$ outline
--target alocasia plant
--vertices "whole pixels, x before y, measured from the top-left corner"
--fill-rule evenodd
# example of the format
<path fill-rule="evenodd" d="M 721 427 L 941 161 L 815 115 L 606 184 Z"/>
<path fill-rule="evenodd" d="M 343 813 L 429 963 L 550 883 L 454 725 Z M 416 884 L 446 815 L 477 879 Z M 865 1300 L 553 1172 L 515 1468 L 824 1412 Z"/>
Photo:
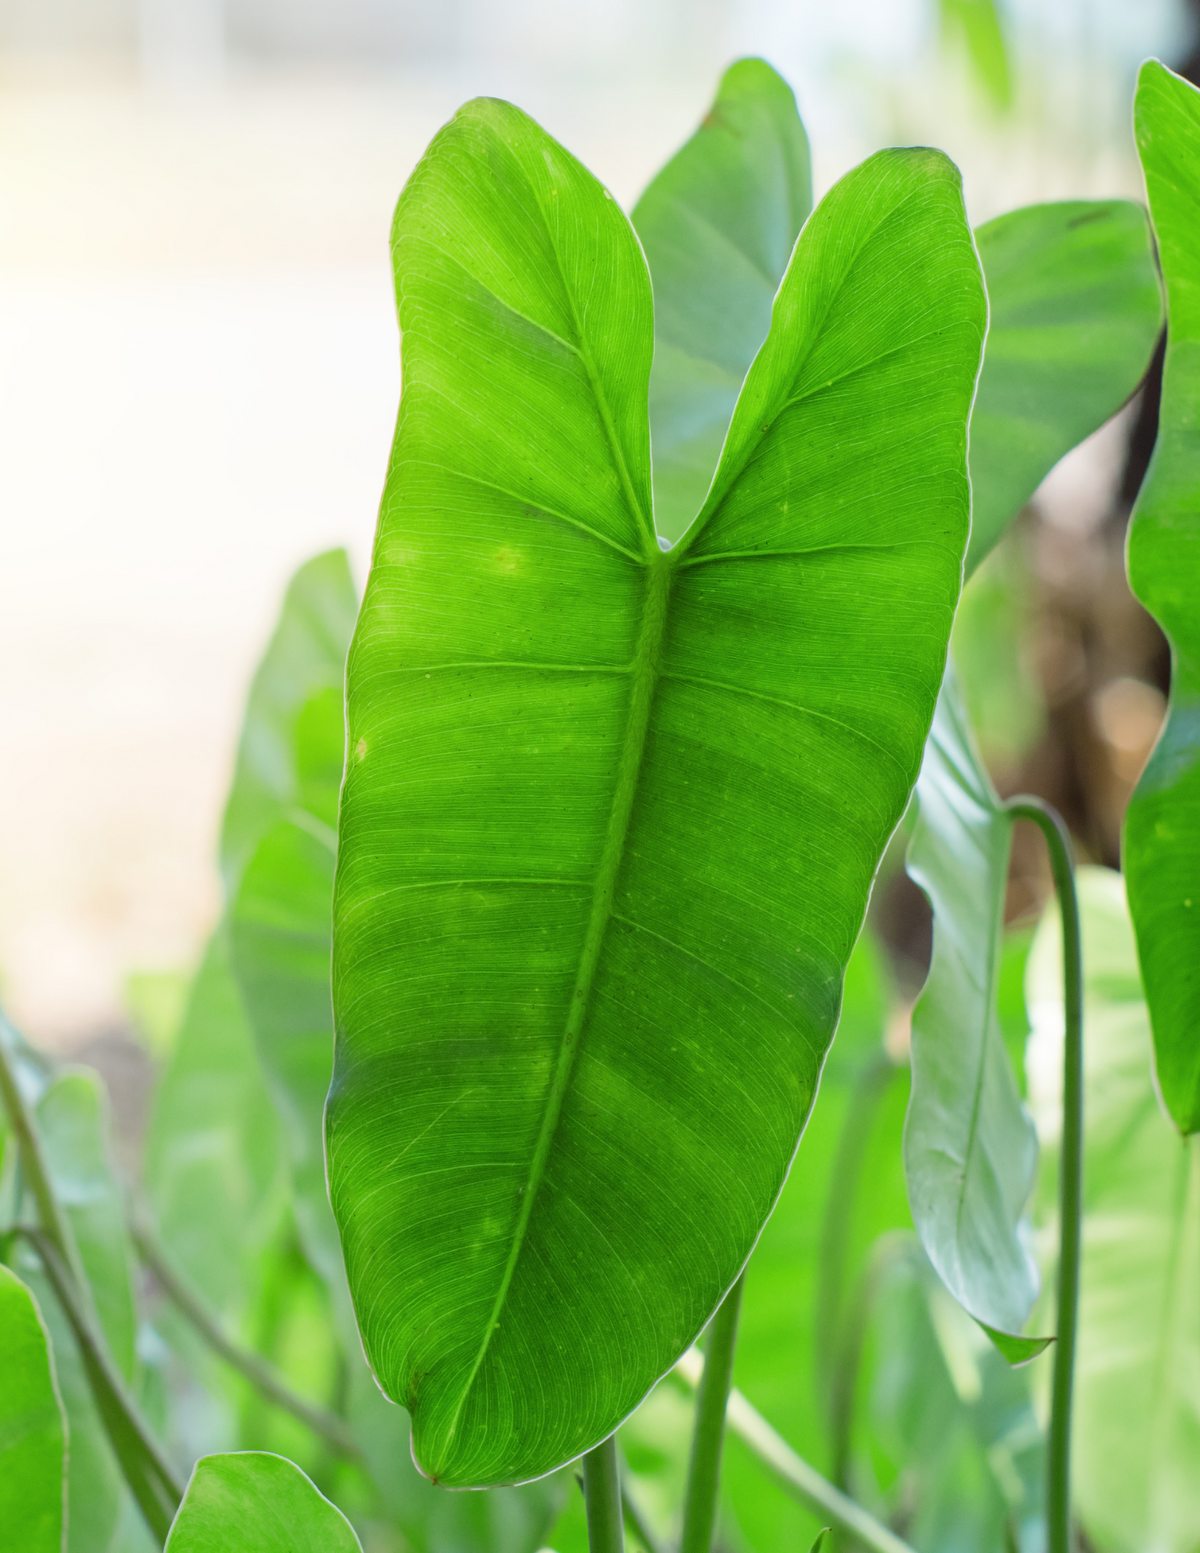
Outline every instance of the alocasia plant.
<path fill-rule="evenodd" d="M 1135 106 L 1135 126 L 1168 297 L 1168 328 L 1158 439 L 1147 483 L 1138 501 L 1129 536 L 1128 561 L 1131 587 L 1167 633 L 1173 653 L 1168 720 L 1129 806 L 1124 841 L 1124 867 L 1154 1036 L 1158 1076 L 1163 1098 L 1177 1126 L 1185 1134 L 1200 1130 L 1200 791 L 1200 429 L 1200 263 L 1194 238 L 1200 213 L 1200 92 L 1153 60 L 1140 73 Z"/>
<path fill-rule="evenodd" d="M 605 189 L 517 109 L 481 101 L 464 108 L 436 139 L 400 199 L 394 234 L 405 387 L 372 573 L 349 662 L 349 768 L 342 799 L 334 926 L 335 1070 L 326 1114 L 330 1187 L 366 1350 L 382 1385 L 413 1410 L 415 1455 L 430 1476 L 457 1486 L 531 1478 L 601 1441 L 695 1336 L 744 1262 L 787 1173 L 836 1018 L 841 979 L 880 853 L 908 798 L 937 692 L 966 540 L 965 426 L 983 341 L 983 293 L 954 168 L 934 151 L 882 152 L 835 187 L 808 221 L 775 301 L 770 332 L 744 383 L 712 485 L 694 524 L 672 549 L 653 527 L 647 395 L 653 328 L 649 275 L 630 226 Z"/>

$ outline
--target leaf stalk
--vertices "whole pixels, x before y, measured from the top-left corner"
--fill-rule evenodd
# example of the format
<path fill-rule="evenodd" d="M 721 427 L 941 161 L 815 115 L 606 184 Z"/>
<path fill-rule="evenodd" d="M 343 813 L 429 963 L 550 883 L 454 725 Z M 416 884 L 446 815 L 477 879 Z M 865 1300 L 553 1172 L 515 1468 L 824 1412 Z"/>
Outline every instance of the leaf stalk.
<path fill-rule="evenodd" d="M 96 1406 L 129 1487 L 154 1535 L 164 1543 L 185 1489 L 146 1424 L 108 1350 L 83 1305 L 75 1279 L 50 1237 L 39 1230 L 26 1229 L 22 1232 L 35 1250 L 76 1339 Z"/>
<path fill-rule="evenodd" d="M 703 1369 L 698 1389 L 683 1518 L 681 1553 L 710 1553 L 716 1515 L 726 1411 L 731 1384 L 734 1353 L 744 1282 L 744 1272 L 733 1284 L 709 1324 Z"/>
<path fill-rule="evenodd" d="M 1073 853 L 1069 833 L 1059 813 L 1038 797 L 1019 795 L 1005 806 L 1014 818 L 1026 819 L 1038 826 L 1046 840 L 1061 916 L 1064 993 L 1064 1068 L 1062 1133 L 1059 1193 L 1060 1238 L 1057 1293 L 1057 1341 L 1055 1347 L 1050 1424 L 1047 1451 L 1047 1540 L 1049 1553 L 1070 1553 L 1070 1467 L 1073 1386 L 1081 1260 L 1083 1097 L 1082 998 L 1082 960 L 1079 912 L 1073 872 Z"/>
<path fill-rule="evenodd" d="M 614 1434 L 583 1456 L 584 1489 L 590 1553 L 624 1553 L 622 1499 L 615 1439 Z"/>
<path fill-rule="evenodd" d="M 726 1412 L 727 1426 L 765 1466 L 787 1494 L 854 1537 L 873 1553 L 915 1553 L 911 1546 L 835 1486 L 803 1459 L 735 1387 L 730 1390 Z M 703 1358 L 693 1347 L 675 1365 L 675 1372 L 692 1390 L 700 1386 Z"/>

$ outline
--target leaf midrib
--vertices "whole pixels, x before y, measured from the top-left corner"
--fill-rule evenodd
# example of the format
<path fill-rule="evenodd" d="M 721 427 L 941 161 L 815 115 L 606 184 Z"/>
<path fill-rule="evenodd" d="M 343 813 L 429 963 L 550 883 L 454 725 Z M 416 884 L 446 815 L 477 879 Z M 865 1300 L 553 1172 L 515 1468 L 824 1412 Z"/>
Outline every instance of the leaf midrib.
<path fill-rule="evenodd" d="M 580 1047 L 593 984 L 609 922 L 613 916 L 613 900 L 635 802 L 655 691 L 658 683 L 671 584 L 675 568 L 670 557 L 664 554 L 649 561 L 645 569 L 645 594 L 640 629 L 630 670 L 631 684 L 625 731 L 605 841 L 595 876 L 592 904 L 562 1041 L 546 1101 L 506 1265 L 476 1357 L 464 1383 L 445 1437 L 447 1444 L 453 1439 L 465 1404 L 490 1346 L 520 1257 Z"/>

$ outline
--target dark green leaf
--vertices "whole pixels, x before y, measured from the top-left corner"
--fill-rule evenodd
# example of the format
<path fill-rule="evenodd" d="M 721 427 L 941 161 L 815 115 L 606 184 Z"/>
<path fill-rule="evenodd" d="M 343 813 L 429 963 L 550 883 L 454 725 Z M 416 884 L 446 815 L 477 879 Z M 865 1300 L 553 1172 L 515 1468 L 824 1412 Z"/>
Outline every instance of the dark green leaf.
<path fill-rule="evenodd" d="M 728 69 L 701 127 L 649 185 L 631 215 L 645 253 L 653 283 L 655 344 L 649 391 L 656 531 L 673 542 L 681 538 L 707 494 L 742 381 L 770 326 L 772 301 L 812 202 L 809 148 L 791 89 L 765 61 L 746 58 Z"/>
<path fill-rule="evenodd" d="M 0 1526 L 6 1546 L 18 1553 L 62 1553 L 64 1532 L 66 1424 L 56 1385 L 48 1338 L 34 1296 L 14 1274 L 0 1264 L 0 1436 Z"/>
<path fill-rule="evenodd" d="M 952 670 L 947 670 L 917 786 L 918 817 L 908 852 L 908 871 L 929 897 L 934 913 L 933 961 L 912 1021 L 912 1093 L 904 1136 L 904 1159 L 912 1215 L 928 1256 L 952 1294 L 995 1337 L 1006 1357 L 1024 1361 L 1043 1349 L 1047 1340 L 1020 1337 L 1038 1292 L 1037 1271 L 1022 1223 L 1037 1163 L 1036 1137 L 1014 1079 L 997 1011 L 1003 923 L 1012 822 L 994 791 L 976 751 Z"/>
<path fill-rule="evenodd" d="M 1091 1545 L 1116 1553 L 1192 1553 L 1200 1523 L 1200 1392 L 1195 1383 L 1200 1361 L 1200 1139 L 1182 1140 L 1163 1114 L 1155 1089 L 1150 1031 L 1121 875 L 1107 870 L 1083 867 L 1076 872 L 1083 945 L 1085 1098 L 1083 1251 L 1071 1476 L 1076 1507 Z M 1026 989 L 1033 1031 L 1028 1054 L 1029 1089 L 1045 1156 L 1037 1216 L 1051 1246 L 1057 1242 L 1056 1155 L 1061 1134 L 1063 1047 L 1061 936 L 1057 911 L 1052 903 L 1038 931 L 1029 960 Z"/>
<path fill-rule="evenodd" d="M 1200 92 L 1157 62 L 1142 66 L 1135 107 L 1136 132 L 1168 295 L 1168 336 L 1157 447 L 1148 480 L 1140 497 L 1128 541 L 1129 576 L 1134 592 L 1163 628 L 1172 645 L 1172 680 L 1168 720 L 1127 811 L 1124 864 L 1153 1030 L 1160 1091 L 1172 1118 L 1184 1134 L 1200 1130 L 1200 777 L 1200 471 L 1200 263 L 1195 240 L 1200 211 Z"/>
<path fill-rule="evenodd" d="M 546 1471 L 605 1437 L 698 1332 L 746 1258 L 783 1183 L 837 1016 L 841 979 L 880 854 L 904 807 L 932 713 L 965 545 L 964 424 L 981 349 L 982 297 L 955 169 L 933 151 L 883 152 L 836 186 L 806 225 L 774 309 L 771 333 L 747 377 L 704 511 L 684 542 L 663 557 L 652 526 L 646 397 L 652 344 L 649 280 L 633 232 L 605 190 L 517 109 L 482 101 L 466 107 L 437 138 L 400 199 L 394 245 L 404 353 L 404 393 L 371 579 L 349 664 L 349 768 L 342 801 L 334 945 L 338 1043 L 326 1117 L 331 1192 L 366 1350 L 383 1387 L 414 1410 L 414 1451 L 428 1473 L 456 1486 L 517 1480 Z"/>
<path fill-rule="evenodd" d="M 966 567 L 969 576 L 1054 464 L 1119 409 L 1143 376 L 1161 324 L 1161 301 L 1144 210 L 1129 201 L 1061 202 L 1025 207 L 978 227 L 976 237 L 988 287 L 990 321 L 985 360 L 971 422 L 972 531 Z"/>
<path fill-rule="evenodd" d="M 167 1553 L 312 1553 L 361 1553 L 360 1542 L 342 1512 L 323 1496 L 299 1468 L 285 1458 L 265 1452 L 247 1452 L 203 1457 L 197 1464 L 166 1543 Z"/>

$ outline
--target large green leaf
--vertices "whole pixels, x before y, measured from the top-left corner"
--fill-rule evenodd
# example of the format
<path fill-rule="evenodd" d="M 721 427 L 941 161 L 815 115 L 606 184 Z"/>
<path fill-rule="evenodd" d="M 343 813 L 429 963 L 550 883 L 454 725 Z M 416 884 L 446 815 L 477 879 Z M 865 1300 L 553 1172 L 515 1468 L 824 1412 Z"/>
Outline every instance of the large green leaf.
<path fill-rule="evenodd" d="M 809 148 L 791 89 L 765 61 L 745 58 L 728 69 L 699 130 L 652 181 L 633 210 L 631 218 L 646 255 L 653 283 L 655 344 L 649 391 L 656 531 L 674 543 L 698 512 L 709 487 L 743 379 L 770 326 L 772 301 L 812 202 Z"/>
<path fill-rule="evenodd" d="M 1152 1044 L 1121 876 L 1107 870 L 1081 868 L 1077 874 L 1083 945 L 1085 1102 L 1083 1250 L 1073 1437 L 1073 1488 L 1078 1512 L 1091 1544 L 1106 1553 L 1193 1553 L 1200 1524 L 1200 1321 L 1200 1141 L 1181 1140 L 1160 1109 L 1152 1069 Z M 1056 1240 L 1055 1158 L 1060 1137 L 1063 1023 L 1060 928 L 1053 907 L 1040 926 L 1027 967 L 1026 993 L 1033 1025 L 1027 1060 L 1029 1090 L 1048 1164 L 1039 1196 L 1041 1221 Z"/>
<path fill-rule="evenodd" d="M 207 1456 L 198 1461 L 165 1545 L 169 1553 L 316 1553 L 361 1553 L 360 1542 L 342 1512 L 326 1499 L 298 1467 L 283 1457 L 263 1451 Z"/>
<path fill-rule="evenodd" d="M 904 1161 L 913 1218 L 929 1258 L 954 1297 L 989 1330 L 1010 1359 L 1030 1358 L 1046 1344 L 1019 1337 L 1038 1294 L 1038 1275 L 1022 1220 L 1034 1181 L 1038 1151 L 1032 1122 L 1023 1107 L 1004 1040 L 998 1006 L 1003 922 L 1012 822 L 983 768 L 965 715 L 953 669 L 947 669 L 917 786 L 918 816 L 908 852 L 907 871 L 929 896 L 935 923 L 932 965 L 912 1021 L 912 1092 L 904 1136 Z"/>
<path fill-rule="evenodd" d="M 0 1264 L 0 1459 L 0 1521 L 6 1545 L 23 1553 L 62 1553 L 65 1503 L 65 1419 L 57 1390 L 48 1338 L 35 1299 L 24 1283 Z"/>
<path fill-rule="evenodd" d="M 294 1209 L 305 1253 L 328 1287 L 337 1340 L 347 1359 L 347 1414 L 388 1513 L 411 1546 L 435 1553 L 529 1553 L 541 1544 L 566 1487 L 556 1479 L 482 1496 L 447 1495 L 419 1476 L 408 1453 L 408 1416 L 383 1397 L 361 1361 L 361 1350 L 325 1183 L 322 1116 L 332 1066 L 333 1024 L 330 996 L 330 936 L 335 836 L 319 816 L 335 809 L 340 763 L 323 788 L 305 788 L 301 803 L 277 803 L 272 824 L 245 863 L 228 911 L 228 932 L 245 1013 L 281 1121 L 290 1162 Z M 309 652 L 310 683 L 319 683 L 301 715 L 280 733 L 284 765 L 303 770 L 305 746 L 341 750 L 344 732 L 342 703 L 319 690 L 321 677 L 341 670 L 350 629 L 343 640 L 329 634 L 324 665 Z M 341 587 L 341 574 L 310 565 L 296 575 L 248 710 L 242 746 L 256 745 L 255 721 L 278 716 L 262 688 L 281 677 L 267 672 L 273 654 L 296 633 L 296 606 L 304 604 L 303 615 L 330 616 L 331 606 L 317 609 L 316 590 Z M 264 800 L 256 812 L 265 823 L 270 812 Z"/>
<path fill-rule="evenodd" d="M 1145 215 L 1140 206 L 1120 200 L 1058 203 L 1024 207 L 978 227 L 976 237 L 988 287 L 990 322 L 985 360 L 971 422 L 972 533 L 966 561 L 969 576 L 1055 463 L 1120 408 L 1143 376 L 1161 324 L 1161 302 Z"/>
<path fill-rule="evenodd" d="M 1157 445 L 1148 481 L 1140 497 L 1129 537 L 1129 576 L 1134 592 L 1165 630 L 1172 647 L 1172 680 L 1168 720 L 1127 810 L 1124 863 L 1154 1036 L 1158 1076 L 1163 1098 L 1177 1126 L 1186 1134 L 1200 1130 L 1200 794 L 1200 288 L 1200 263 L 1195 240 L 1200 211 L 1200 92 L 1155 61 L 1143 65 L 1136 96 L 1135 127 L 1168 295 L 1168 334 Z"/>
<path fill-rule="evenodd" d="M 434 1478 L 461 1485 L 525 1479 L 569 1459 L 607 1434 L 699 1331 L 746 1258 L 786 1175 L 837 1015 L 841 980 L 879 857 L 908 797 L 936 696 L 965 543 L 964 425 L 979 359 L 983 297 L 954 167 L 933 151 L 882 152 L 836 186 L 807 224 L 774 307 L 770 336 L 749 371 L 705 508 L 683 544 L 662 555 L 652 526 L 646 397 L 652 345 L 650 283 L 632 230 L 605 190 L 517 109 L 477 101 L 440 132 L 400 199 L 394 246 L 406 379 L 374 565 L 349 664 L 349 768 L 343 794 L 334 923 L 335 1069 L 326 1114 L 330 1189 L 366 1350 L 384 1389 L 412 1407 L 416 1458 Z"/>
<path fill-rule="evenodd" d="M 344 549 L 321 554 L 300 567 L 290 582 L 279 622 L 255 674 L 244 720 L 233 782 L 223 822 L 220 852 L 228 892 L 234 892 L 240 873 L 261 840 L 289 808 L 302 808 L 333 827 L 343 761 L 343 681 L 345 660 L 358 602 Z"/>

